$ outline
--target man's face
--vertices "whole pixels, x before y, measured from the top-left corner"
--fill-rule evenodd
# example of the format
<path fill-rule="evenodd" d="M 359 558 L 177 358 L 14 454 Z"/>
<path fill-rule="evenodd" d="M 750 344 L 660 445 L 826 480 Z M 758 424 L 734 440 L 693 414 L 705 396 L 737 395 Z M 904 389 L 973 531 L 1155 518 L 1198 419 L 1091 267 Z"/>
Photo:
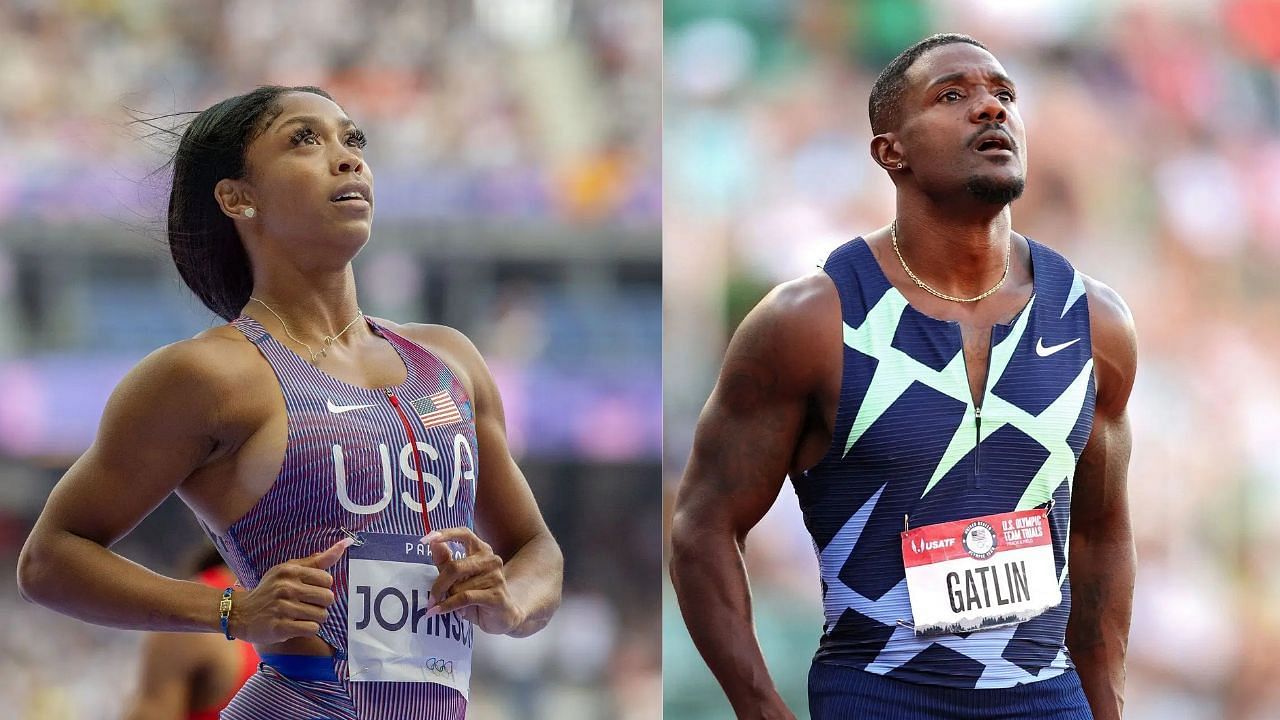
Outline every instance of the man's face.
<path fill-rule="evenodd" d="M 902 102 L 902 121 L 897 133 L 906 160 L 922 189 L 932 197 L 953 198 L 959 190 L 986 203 L 1004 205 L 1019 197 L 1025 184 L 1026 146 L 1024 130 L 1016 103 L 1016 89 L 998 61 L 987 51 L 966 43 L 952 43 L 926 52 L 906 73 L 907 86 Z"/>

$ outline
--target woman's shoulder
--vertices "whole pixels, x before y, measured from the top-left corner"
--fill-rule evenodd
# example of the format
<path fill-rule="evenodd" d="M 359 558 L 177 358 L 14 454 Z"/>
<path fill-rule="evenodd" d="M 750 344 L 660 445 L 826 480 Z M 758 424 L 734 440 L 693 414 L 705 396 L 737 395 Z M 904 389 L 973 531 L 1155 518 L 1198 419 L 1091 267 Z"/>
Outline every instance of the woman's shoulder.
<path fill-rule="evenodd" d="M 434 352 L 438 351 L 450 355 L 470 356 L 479 359 L 480 353 L 472 341 L 462 332 L 446 325 L 422 323 L 399 323 L 375 317 L 374 322 Z"/>
<path fill-rule="evenodd" d="M 194 392 L 202 390 L 221 392 L 234 386 L 243 389 L 246 379 L 251 377 L 260 364 L 256 362 L 257 349 L 235 328 L 228 325 L 209 328 L 192 337 L 161 346 L 142 359 L 134 369 L 134 373 L 159 384 L 179 384 Z"/>
<path fill-rule="evenodd" d="M 489 378 L 488 370 L 480 353 L 473 342 L 461 331 L 445 325 L 422 323 L 399 323 L 375 317 L 374 322 L 423 347 L 437 356 L 452 370 L 460 375 L 468 390 L 474 390 L 476 382 L 488 382 Z"/>
<path fill-rule="evenodd" d="M 241 335 L 239 340 L 217 328 L 165 345 L 151 352 L 136 364 L 115 387 L 104 411 L 98 439 L 126 437 L 134 443 L 138 431 L 153 437 L 167 436 L 166 442 L 178 442 L 174 438 L 212 437 L 221 442 L 246 427 L 251 427 L 263 417 L 263 399 L 270 395 L 258 391 L 260 382 L 271 382 L 269 368 L 263 376 L 262 363 L 253 364 L 251 354 L 258 350 Z"/>

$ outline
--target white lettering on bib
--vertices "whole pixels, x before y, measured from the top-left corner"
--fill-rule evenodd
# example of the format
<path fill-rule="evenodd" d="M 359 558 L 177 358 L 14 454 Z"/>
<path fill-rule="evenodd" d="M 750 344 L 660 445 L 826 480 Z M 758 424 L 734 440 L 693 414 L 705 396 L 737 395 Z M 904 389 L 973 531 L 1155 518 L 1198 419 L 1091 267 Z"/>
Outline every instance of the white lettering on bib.
<path fill-rule="evenodd" d="M 1039 508 L 925 526 L 901 533 L 902 552 L 916 635 L 961 632 L 1012 625 L 1028 620 L 1062 603 L 1046 511 Z"/>
<path fill-rule="evenodd" d="M 451 687 L 468 697 L 474 629 L 472 623 L 459 617 L 457 612 L 425 618 L 426 609 L 436 600 L 429 592 L 439 573 L 426 546 L 417 535 L 362 533 L 363 545 L 352 546 L 349 551 L 348 600 L 348 664 L 351 682 L 431 682 Z"/>

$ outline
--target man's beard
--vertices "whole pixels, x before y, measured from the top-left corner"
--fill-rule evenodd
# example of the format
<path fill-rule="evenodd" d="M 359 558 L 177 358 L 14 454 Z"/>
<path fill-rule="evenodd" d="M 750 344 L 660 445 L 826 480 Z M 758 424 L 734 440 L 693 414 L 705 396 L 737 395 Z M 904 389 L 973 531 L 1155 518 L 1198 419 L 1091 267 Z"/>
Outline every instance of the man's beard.
<path fill-rule="evenodd" d="M 971 195 L 984 202 L 997 205 L 1007 205 L 1020 197 L 1025 187 L 1025 179 L 1021 177 L 999 180 L 983 176 L 972 176 L 965 182 L 965 188 Z"/>

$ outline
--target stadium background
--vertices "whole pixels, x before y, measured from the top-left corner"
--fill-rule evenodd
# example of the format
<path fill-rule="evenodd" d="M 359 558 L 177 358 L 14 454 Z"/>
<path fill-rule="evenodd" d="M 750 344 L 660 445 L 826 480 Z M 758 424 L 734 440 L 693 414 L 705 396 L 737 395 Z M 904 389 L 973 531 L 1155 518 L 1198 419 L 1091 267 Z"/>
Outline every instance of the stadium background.
<path fill-rule="evenodd" d="M 149 351 L 219 322 L 180 285 L 162 241 L 167 176 L 153 174 L 173 147 L 130 121 L 129 107 L 144 116 L 200 109 L 266 82 L 325 86 L 368 134 L 379 195 L 372 241 L 355 262 L 363 309 L 372 315 L 453 325 L 473 338 L 492 367 L 504 397 L 513 448 L 567 557 L 564 605 L 548 629 L 527 640 L 483 637 L 477 641 L 472 713 L 477 718 L 656 717 L 659 697 L 660 365 L 659 6 L 642 0 L 439 0 L 431 2 L 284 1 L 23 0 L 0 3 L 0 131 L 7 148 L 0 172 L 0 553 L 0 715 L 21 718 L 115 718 L 132 682 L 139 634 L 85 625 L 21 601 L 13 583 L 16 553 L 53 484 L 91 440 L 106 396 L 124 372 Z M 123 554 L 162 572 L 175 573 L 201 535 L 189 512 L 173 497 L 116 548 Z"/>
<path fill-rule="evenodd" d="M 666 0 L 664 21 L 664 471 L 667 514 L 687 456 L 696 415 L 712 387 L 727 338 L 742 316 L 773 284 L 811 271 L 836 245 L 892 219 L 893 185 L 870 161 L 866 99 L 875 75 L 900 49 L 935 31 L 965 32 L 987 43 L 1018 83 L 1030 154 L 1027 194 L 1013 206 L 1015 228 L 1065 253 L 1078 268 L 1116 288 L 1132 308 L 1138 329 L 1141 365 L 1130 409 L 1135 440 L 1129 482 L 1139 564 L 1128 665 L 1127 717 L 1136 720 L 1259 720 L 1280 715 L 1280 565 L 1274 552 L 1280 541 L 1280 465 L 1276 437 L 1280 419 L 1280 97 L 1280 4 L 1271 0 L 1076 1 L 921 0 Z M 822 624 L 815 558 L 788 482 L 775 507 L 747 541 L 758 628 L 774 679 L 802 718 L 806 675 Z M 692 648 L 667 583 L 664 595 L 664 692 L 667 719 L 731 717 L 728 705 Z"/>

